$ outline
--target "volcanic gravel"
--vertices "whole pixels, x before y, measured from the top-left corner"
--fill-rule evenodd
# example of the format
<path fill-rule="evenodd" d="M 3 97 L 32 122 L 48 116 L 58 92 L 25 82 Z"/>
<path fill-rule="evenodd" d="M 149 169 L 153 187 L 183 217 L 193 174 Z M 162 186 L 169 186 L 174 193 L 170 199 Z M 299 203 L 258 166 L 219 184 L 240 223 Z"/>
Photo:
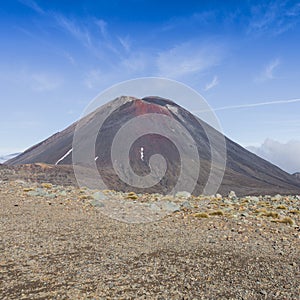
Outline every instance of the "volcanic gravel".
<path fill-rule="evenodd" d="M 0 182 L 0 254 L 0 299 L 300 299 L 300 231 L 299 196 L 281 196 L 247 197 L 239 198 L 233 193 L 226 197 L 219 195 L 208 197 L 202 196 L 196 197 L 183 193 L 176 198 L 159 195 L 142 195 L 131 193 L 120 193 L 113 191 L 93 191 L 71 187 L 48 184 L 36 184 L 18 180 Z M 127 216 L 120 204 L 111 216 L 103 209 L 110 199 L 128 202 L 132 207 L 145 205 L 159 217 L 151 222 L 128 223 L 117 220 Z"/>

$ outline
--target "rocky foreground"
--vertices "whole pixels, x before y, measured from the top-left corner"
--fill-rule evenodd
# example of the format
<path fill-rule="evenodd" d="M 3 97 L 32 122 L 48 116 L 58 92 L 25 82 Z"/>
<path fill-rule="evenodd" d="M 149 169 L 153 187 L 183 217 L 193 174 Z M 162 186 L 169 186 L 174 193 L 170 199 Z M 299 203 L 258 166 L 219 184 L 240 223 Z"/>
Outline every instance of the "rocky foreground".
<path fill-rule="evenodd" d="M 0 299 L 300 299 L 299 283 L 300 279 L 300 196 L 253 196 L 238 198 L 233 191 L 227 196 L 195 197 L 185 192 L 178 193 L 175 197 L 150 194 L 123 193 L 112 191 L 99 191 L 59 185 L 30 183 L 20 180 L 0 182 L 0 229 L 1 233 L 0 250 Z"/>

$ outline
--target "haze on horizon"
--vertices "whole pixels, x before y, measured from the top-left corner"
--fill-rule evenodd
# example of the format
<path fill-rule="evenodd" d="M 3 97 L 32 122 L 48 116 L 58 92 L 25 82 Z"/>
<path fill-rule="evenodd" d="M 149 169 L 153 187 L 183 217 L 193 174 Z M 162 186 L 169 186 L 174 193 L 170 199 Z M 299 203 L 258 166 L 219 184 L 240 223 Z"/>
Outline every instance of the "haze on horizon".
<path fill-rule="evenodd" d="M 79 1 L 3 0 L 0 9 L 1 34 L 0 63 L 1 112 L 0 125 L 0 155 L 22 151 L 74 122 L 93 98 L 103 90 L 119 82 L 139 77 L 156 76 L 177 80 L 191 87 L 201 94 L 215 111 L 226 136 L 290 172 L 300 171 L 300 120 L 299 116 L 300 102 L 300 39 L 300 1 L 249 1 L 241 3 L 218 1 L 144 1 L 140 0 L 118 1 Z M 199 104 L 183 99 L 180 104 L 196 114 Z"/>

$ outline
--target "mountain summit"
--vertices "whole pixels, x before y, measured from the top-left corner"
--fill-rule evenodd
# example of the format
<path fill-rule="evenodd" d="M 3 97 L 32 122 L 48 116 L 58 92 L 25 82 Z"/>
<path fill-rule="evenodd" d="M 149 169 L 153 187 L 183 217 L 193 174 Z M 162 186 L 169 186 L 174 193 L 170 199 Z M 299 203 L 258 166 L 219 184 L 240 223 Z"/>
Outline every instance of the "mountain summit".
<path fill-rule="evenodd" d="M 170 100 L 153 96 L 140 99 L 134 97 L 122 96 L 100 107 L 62 131 L 35 145 L 6 163 L 12 165 L 39 163 L 44 163 L 56 165 L 75 165 L 88 170 L 96 167 L 105 185 L 110 189 L 126 191 L 168 193 L 175 189 L 180 181 L 180 191 L 185 187 L 191 187 L 194 194 L 217 192 L 206 187 L 212 182 L 220 180 L 219 193 L 227 193 L 232 189 L 241 195 L 250 194 L 295 194 L 300 193 L 300 185 L 299 180 L 274 165 L 250 152 L 229 139 L 182 107 Z M 225 173 L 223 178 L 222 170 L 223 166 Z M 191 182 L 195 183 L 193 188 Z"/>

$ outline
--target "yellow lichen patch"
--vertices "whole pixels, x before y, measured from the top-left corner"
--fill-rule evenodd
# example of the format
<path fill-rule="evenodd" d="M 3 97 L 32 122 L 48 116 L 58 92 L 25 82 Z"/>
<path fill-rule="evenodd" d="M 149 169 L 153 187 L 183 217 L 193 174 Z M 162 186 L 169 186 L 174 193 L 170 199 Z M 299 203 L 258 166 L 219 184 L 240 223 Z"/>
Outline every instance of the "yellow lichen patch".
<path fill-rule="evenodd" d="M 221 210 L 215 210 L 217 211 L 213 211 L 209 212 L 209 215 L 214 216 L 224 216 L 224 212 Z"/>
<path fill-rule="evenodd" d="M 33 191 L 35 189 L 31 188 L 24 188 L 23 191 L 26 192 Z"/>
<path fill-rule="evenodd" d="M 268 211 L 260 214 L 262 216 L 275 218 L 279 218 L 279 214 L 276 212 L 272 211 Z"/>
<path fill-rule="evenodd" d="M 284 205 L 279 205 L 275 208 L 285 210 L 288 208 Z"/>
<path fill-rule="evenodd" d="M 42 183 L 41 185 L 42 187 L 48 189 L 50 189 L 54 186 L 50 183 Z"/>
<path fill-rule="evenodd" d="M 209 218 L 209 215 L 207 213 L 203 212 L 200 212 L 193 214 L 193 217 L 200 218 Z"/>
<path fill-rule="evenodd" d="M 126 198 L 126 199 L 130 199 L 134 200 L 138 199 L 138 196 L 133 192 L 129 192 Z"/>

